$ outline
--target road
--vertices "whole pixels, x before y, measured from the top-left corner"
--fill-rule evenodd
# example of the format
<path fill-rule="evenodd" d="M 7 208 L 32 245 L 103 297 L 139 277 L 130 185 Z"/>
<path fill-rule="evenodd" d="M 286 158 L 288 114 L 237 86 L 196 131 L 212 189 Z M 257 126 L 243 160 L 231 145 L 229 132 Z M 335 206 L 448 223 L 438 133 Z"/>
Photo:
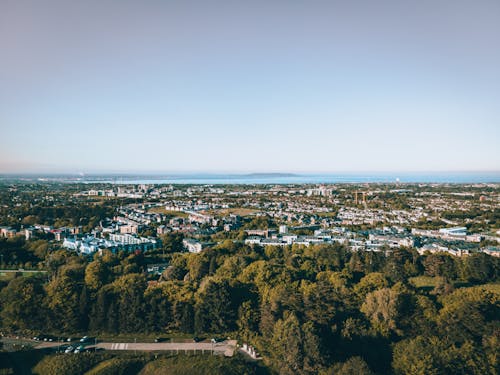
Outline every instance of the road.
<path fill-rule="evenodd" d="M 95 347 L 106 350 L 142 351 L 164 351 L 180 353 L 195 352 L 200 354 L 205 353 L 223 354 L 226 356 L 233 356 L 237 347 L 237 340 L 227 340 L 217 343 L 202 342 L 182 343 L 171 342 L 157 343 L 144 343 L 142 342 L 130 343 L 100 342 L 95 345 L 86 345 L 86 348 L 90 349 Z M 54 342 L 41 342 L 33 348 L 38 349 L 53 348 L 62 345 L 62 343 Z M 78 346 L 80 342 L 72 342 L 71 346 Z"/>

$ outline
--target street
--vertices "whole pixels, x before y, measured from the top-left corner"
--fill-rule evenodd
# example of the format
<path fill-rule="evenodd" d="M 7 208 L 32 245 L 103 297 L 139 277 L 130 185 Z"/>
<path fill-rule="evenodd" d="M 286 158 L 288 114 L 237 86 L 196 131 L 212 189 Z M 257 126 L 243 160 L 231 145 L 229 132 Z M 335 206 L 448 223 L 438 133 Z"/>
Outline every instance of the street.
<path fill-rule="evenodd" d="M 97 345 L 86 345 L 87 349 L 97 348 L 107 350 L 143 351 L 163 351 L 183 353 L 192 352 L 200 354 L 214 352 L 214 354 L 223 354 L 226 356 L 233 356 L 236 349 L 237 341 L 235 340 L 227 340 L 225 341 L 216 343 L 204 342 L 194 342 L 188 343 L 184 342 L 180 343 L 173 342 L 155 343 L 143 343 L 139 342 L 133 343 L 123 343 L 101 342 L 97 343 Z M 64 344 L 66 345 L 70 343 L 48 342 L 42 342 L 37 345 L 33 345 L 35 349 L 55 348 Z M 74 346 L 79 344 L 78 342 L 70 344 Z"/>

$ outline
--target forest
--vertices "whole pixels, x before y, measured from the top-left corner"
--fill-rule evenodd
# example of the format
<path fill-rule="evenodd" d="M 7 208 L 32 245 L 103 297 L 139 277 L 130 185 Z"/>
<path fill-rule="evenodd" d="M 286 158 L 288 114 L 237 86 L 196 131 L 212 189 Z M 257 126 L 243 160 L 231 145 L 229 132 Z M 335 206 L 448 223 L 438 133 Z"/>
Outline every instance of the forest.
<path fill-rule="evenodd" d="M 42 332 L 57 335 L 93 335 L 135 333 L 160 335 L 187 334 L 203 337 L 231 337 L 256 346 L 271 374 L 498 374 L 499 320 L 500 313 L 499 259 L 485 254 L 477 254 L 461 258 L 439 253 L 420 256 L 414 249 L 402 248 L 385 252 L 352 252 L 340 245 L 297 246 L 261 248 L 227 240 L 199 254 L 178 252 L 176 246 L 170 246 L 166 259 L 169 265 L 160 277 L 145 273 L 146 265 L 159 260 L 156 253 L 103 252 L 92 257 L 84 257 L 65 250 L 49 251 L 45 240 L 26 242 L 21 239 L 0 240 L 0 249 L 5 261 L 15 254 L 31 265 L 49 271 L 38 276 L 18 275 L 10 279 L 0 278 L 0 322 L 3 332 L 34 334 Z"/>

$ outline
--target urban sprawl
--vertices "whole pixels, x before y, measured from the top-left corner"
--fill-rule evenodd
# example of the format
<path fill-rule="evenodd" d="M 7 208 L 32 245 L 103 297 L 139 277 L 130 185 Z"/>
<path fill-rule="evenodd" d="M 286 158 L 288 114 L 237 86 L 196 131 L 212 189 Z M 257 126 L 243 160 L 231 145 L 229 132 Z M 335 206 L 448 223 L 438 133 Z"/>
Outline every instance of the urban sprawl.
<path fill-rule="evenodd" d="M 306 246 L 338 243 L 354 251 L 388 252 L 399 247 L 416 248 L 419 253 L 445 252 L 458 256 L 466 256 L 476 251 L 500 257 L 500 231 L 485 211 L 498 216 L 499 202 L 498 184 L 471 184 L 467 185 L 431 184 L 245 185 L 124 185 L 108 184 L 82 185 L 62 184 L 61 188 L 34 199 L 56 207 L 61 201 L 102 203 L 116 202 L 113 215 L 100 220 L 91 227 L 46 224 L 21 220 L 18 225 L 0 225 L 0 237 L 25 236 L 26 240 L 40 236 L 48 236 L 69 250 L 88 255 L 104 250 L 140 252 L 160 248 L 163 235 L 181 233 L 184 250 L 195 254 L 226 240 L 261 246 Z M 11 192 L 22 190 L 22 185 L 9 186 Z"/>

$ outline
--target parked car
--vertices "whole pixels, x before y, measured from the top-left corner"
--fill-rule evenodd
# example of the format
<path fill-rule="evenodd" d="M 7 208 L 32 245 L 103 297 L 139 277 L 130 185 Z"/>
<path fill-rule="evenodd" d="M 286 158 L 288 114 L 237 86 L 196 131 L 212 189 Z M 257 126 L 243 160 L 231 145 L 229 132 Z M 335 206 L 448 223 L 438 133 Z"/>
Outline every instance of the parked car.
<path fill-rule="evenodd" d="M 69 346 L 70 345 L 61 345 L 57 347 L 52 348 L 58 353 L 64 353 L 65 351 Z"/>
<path fill-rule="evenodd" d="M 89 337 L 87 336 L 85 336 L 81 338 L 80 341 L 82 343 L 89 341 Z"/>
<path fill-rule="evenodd" d="M 72 346 L 68 346 L 65 351 L 65 353 L 70 353 L 74 351 L 72 350 L 76 349 Z"/>

